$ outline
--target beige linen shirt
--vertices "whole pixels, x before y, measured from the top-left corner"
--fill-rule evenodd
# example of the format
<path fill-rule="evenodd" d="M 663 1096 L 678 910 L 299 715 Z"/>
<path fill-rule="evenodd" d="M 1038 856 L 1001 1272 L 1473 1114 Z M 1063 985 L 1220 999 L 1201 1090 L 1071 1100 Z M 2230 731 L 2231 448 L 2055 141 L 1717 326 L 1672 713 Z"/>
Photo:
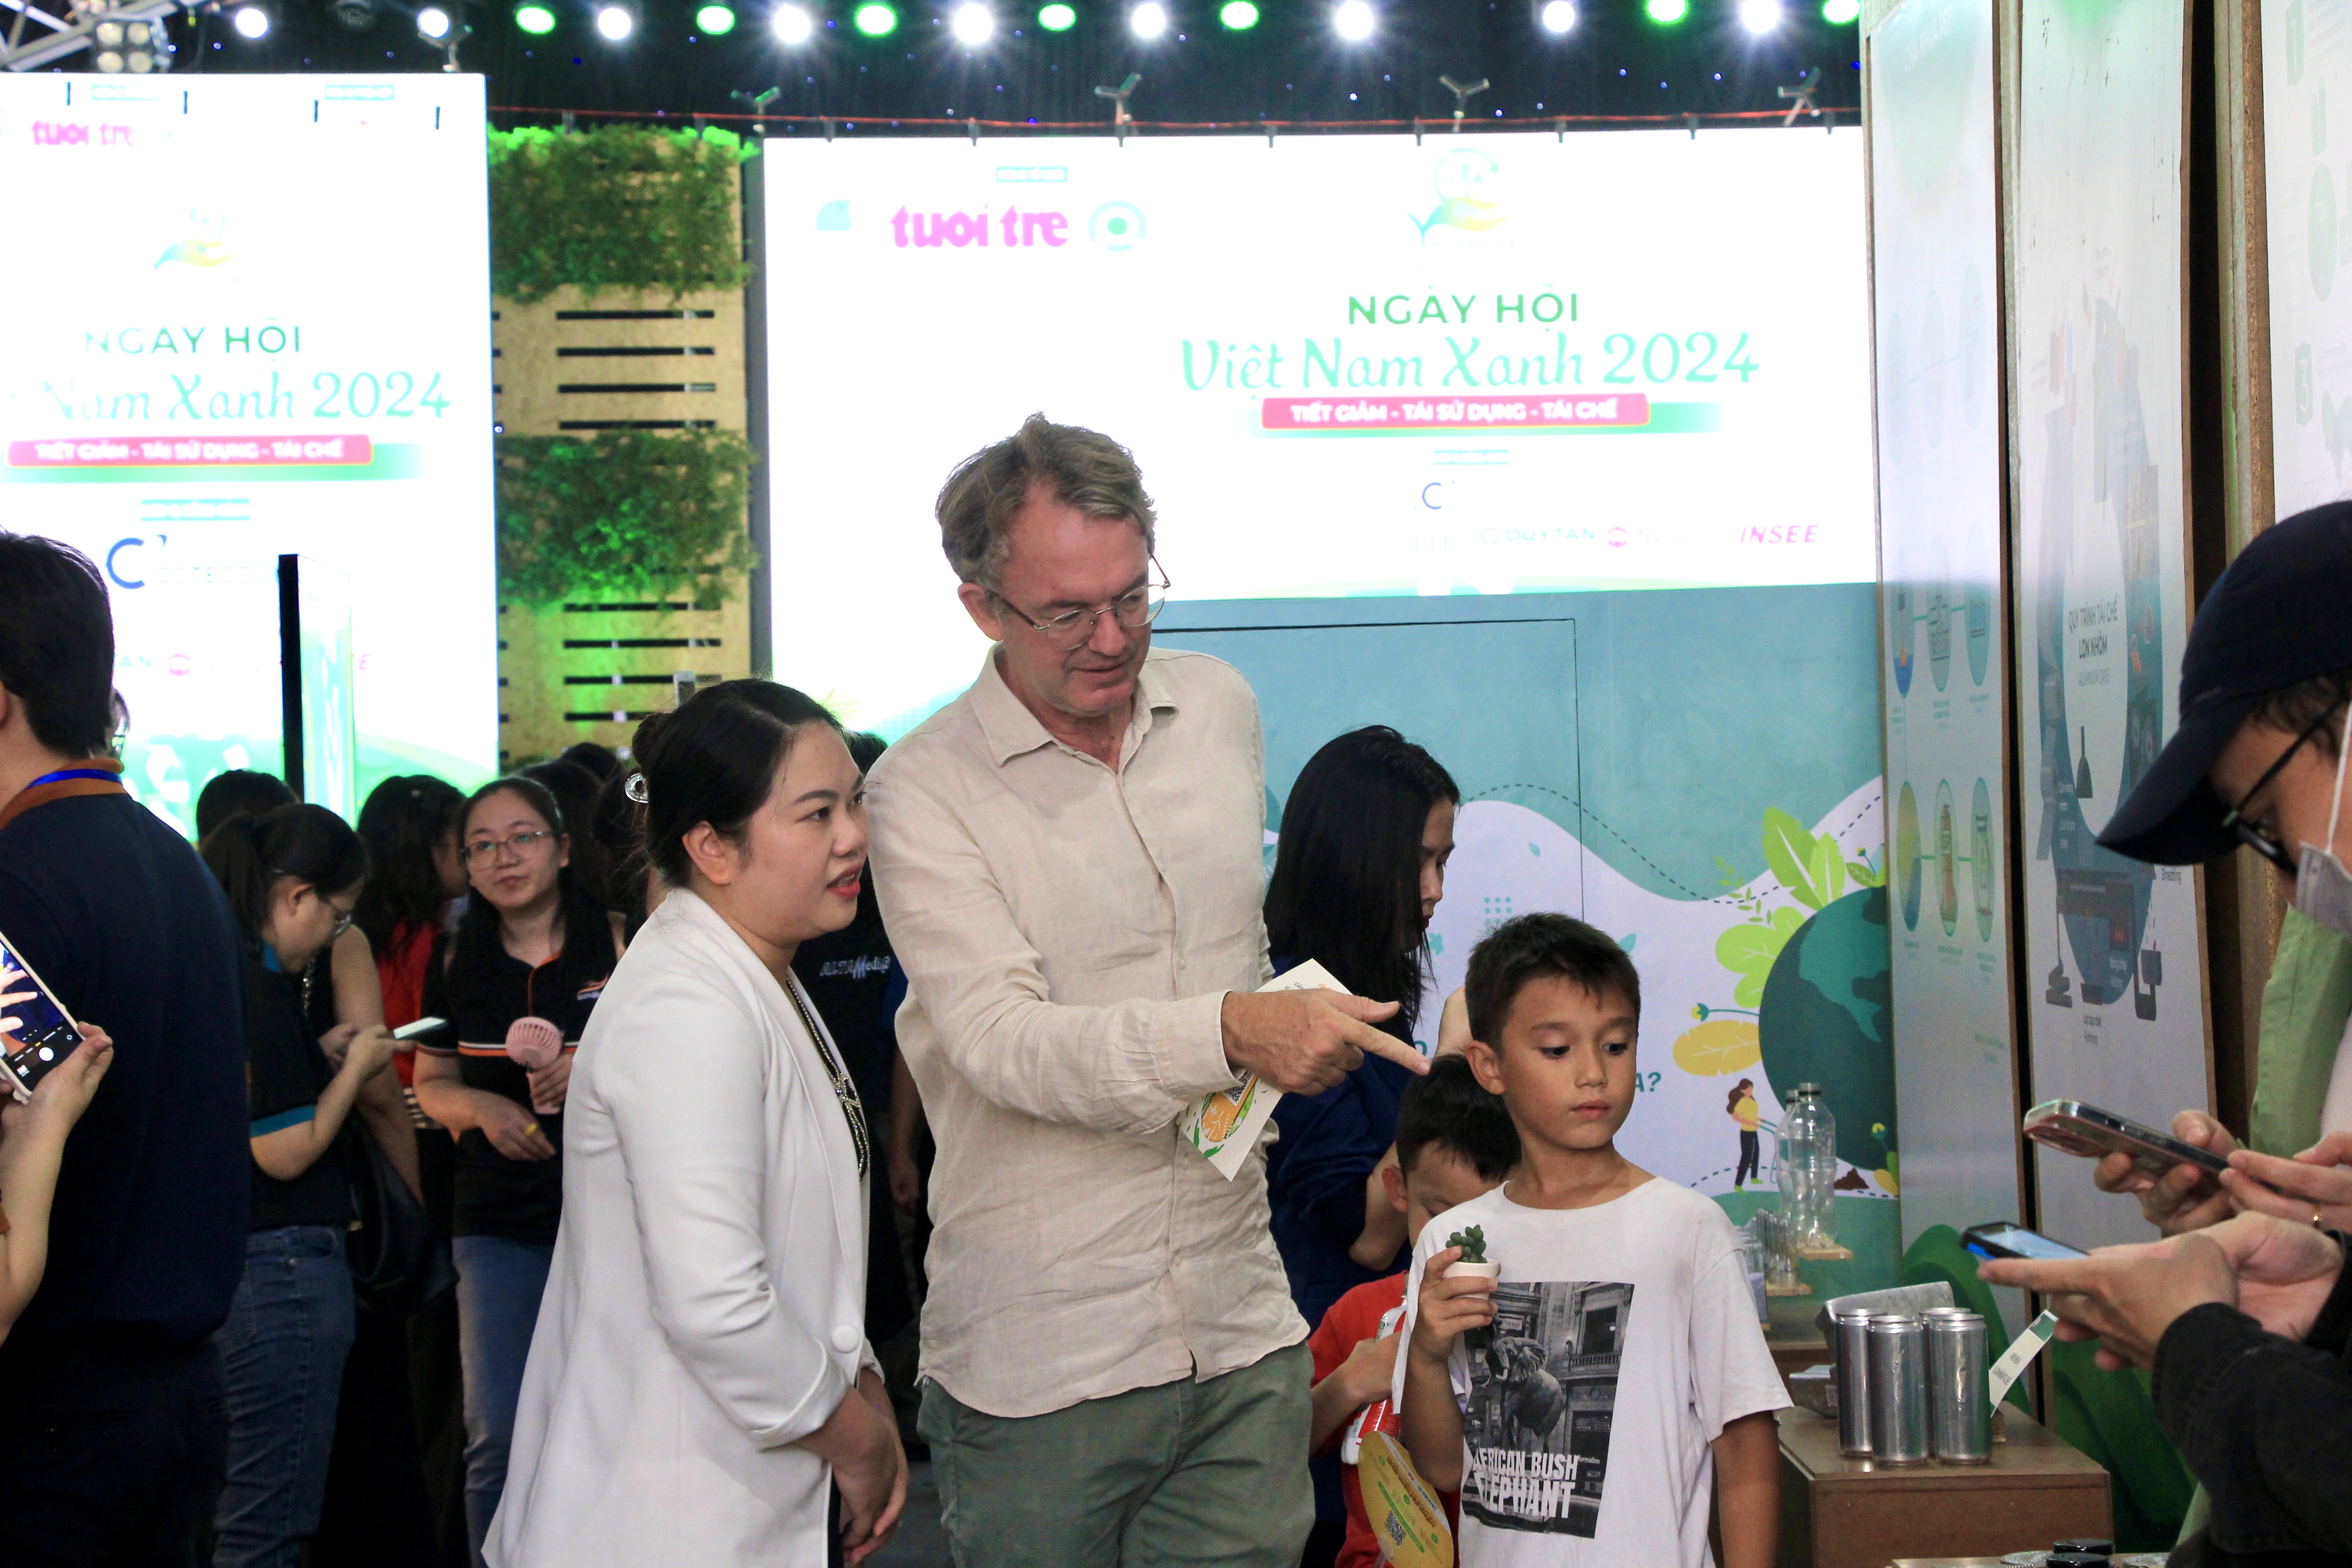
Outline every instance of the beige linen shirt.
<path fill-rule="evenodd" d="M 965 1405 L 997 1416 L 1027 1416 L 1190 1376 L 1207 1380 L 1304 1338 L 1270 1235 L 1262 1152 L 1227 1182 L 1175 1133 L 1174 1120 L 1191 1100 L 1236 1081 L 1223 1052 L 1222 995 L 1257 989 L 1269 976 L 1261 912 L 1265 812 L 1262 736 L 1255 700 L 1237 670 L 1204 654 L 1156 649 L 1148 657 L 1118 771 L 1055 741 L 1010 690 L 990 658 L 971 688 L 885 753 L 868 783 L 873 867 L 885 921 L 911 988 L 898 1018 L 898 1039 L 939 1145 L 930 1187 L 929 1290 L 922 1316 L 923 1371 Z"/>

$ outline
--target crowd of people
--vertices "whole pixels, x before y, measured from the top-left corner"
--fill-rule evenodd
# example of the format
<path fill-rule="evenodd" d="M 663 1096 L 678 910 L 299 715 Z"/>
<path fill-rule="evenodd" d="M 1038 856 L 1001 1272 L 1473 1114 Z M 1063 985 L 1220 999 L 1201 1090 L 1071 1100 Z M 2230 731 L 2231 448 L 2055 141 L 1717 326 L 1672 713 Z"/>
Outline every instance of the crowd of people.
<path fill-rule="evenodd" d="M 1380 1563 L 1356 1459 L 1390 1439 L 1440 1493 L 1466 1564 L 1680 1564 L 1764 1568 L 1777 1543 L 1775 1412 L 1789 1402 L 1761 1336 L 1737 1237 L 1717 1204 L 1635 1167 L 1615 1142 L 1636 1101 L 1642 978 L 1619 943 L 1565 914 L 1519 915 L 1489 931 L 1435 1021 L 1420 1016 L 1461 792 L 1437 758 L 1380 725 L 1334 737 L 1287 793 L 1270 876 L 1258 709 L 1230 666 L 1150 643 L 1162 592 L 1151 500 L 1115 441 L 1037 416 L 950 474 L 938 503 L 943 547 L 990 651 L 970 689 L 887 750 L 786 685 L 728 680 L 643 723 L 625 755 L 586 744 L 467 793 L 424 774 L 385 779 L 350 824 L 260 773 L 223 773 L 201 794 L 194 851 L 121 784 L 107 596 L 90 563 L 48 540 L 0 537 L 0 1016 L 46 984 L 83 1037 L 0 1118 L 0 1441 L 18 1480 L 0 1557 L 38 1563 L 795 1563 L 864 1560 L 891 1538 L 906 1502 L 909 1448 L 927 1448 L 959 1565 Z M 2000 1264 L 1986 1278 L 2042 1289 L 2110 1360 L 2156 1365 L 2159 1409 L 2213 1498 L 2205 1561 L 2288 1545 L 2352 1562 L 2342 1489 L 2311 1468 L 2312 1432 L 2352 1436 L 2341 1230 L 2351 1226 L 2352 1121 L 2284 1161 L 2190 1113 L 2181 1135 L 2231 1154 L 2221 1182 L 2101 1167 L 2101 1184 L 2137 1190 L 2168 1240 L 2072 1264 Z M 2352 939 L 2337 841 L 2352 617 L 2275 656 L 2278 595 L 2352 587 L 2352 507 L 2279 525 L 2229 569 L 2188 650 L 2191 720 L 2109 834 L 2126 854 L 2203 859 L 2245 841 L 2297 877 L 2299 918 Z M 1255 1082 L 1281 1091 L 1269 1134 L 1231 1180 L 1177 1131 L 1188 1110 Z M 1746 1080 L 1730 1097 L 1749 1174 L 1756 1101 Z M 1265 989 L 1311 961 L 1343 989 Z"/>

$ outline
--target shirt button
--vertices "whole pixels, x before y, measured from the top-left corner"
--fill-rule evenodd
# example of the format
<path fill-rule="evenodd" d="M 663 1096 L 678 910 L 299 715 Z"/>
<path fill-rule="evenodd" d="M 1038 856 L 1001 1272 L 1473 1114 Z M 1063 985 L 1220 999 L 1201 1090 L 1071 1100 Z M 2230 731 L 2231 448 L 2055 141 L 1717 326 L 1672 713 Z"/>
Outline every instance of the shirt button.
<path fill-rule="evenodd" d="M 837 1325 L 831 1331 L 830 1341 L 833 1349 L 841 1353 L 847 1354 L 857 1352 L 861 1345 L 863 1337 L 857 1326 L 845 1323 Z"/>

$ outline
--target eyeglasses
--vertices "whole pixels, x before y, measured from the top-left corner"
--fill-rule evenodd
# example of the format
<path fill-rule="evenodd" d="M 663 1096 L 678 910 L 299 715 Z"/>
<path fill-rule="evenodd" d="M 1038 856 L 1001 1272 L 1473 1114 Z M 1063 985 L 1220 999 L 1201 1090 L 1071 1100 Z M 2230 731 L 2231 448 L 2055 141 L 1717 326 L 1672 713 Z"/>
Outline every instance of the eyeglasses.
<path fill-rule="evenodd" d="M 468 866 L 484 866 L 493 863 L 502 851 L 511 850 L 518 860 L 536 851 L 541 845 L 552 841 L 554 835 L 548 831 L 533 830 L 520 833 L 503 840 L 487 839 L 468 842 L 461 847 L 462 857 Z"/>
<path fill-rule="evenodd" d="M 1042 619 L 1018 606 L 992 588 L 991 595 L 1044 637 L 1049 646 L 1056 651 L 1070 652 L 1092 640 L 1099 617 L 1109 614 L 1122 630 L 1139 631 L 1150 626 L 1165 605 L 1170 583 L 1155 558 L 1148 558 L 1158 578 L 1108 604 L 1069 610 L 1058 616 Z"/>
<path fill-rule="evenodd" d="M 2221 825 L 2234 834 L 2241 842 L 2291 876 L 2298 872 L 2297 863 L 2279 840 L 2245 819 L 2243 814 L 2305 745 L 2333 720 L 2340 702 L 2325 712 L 2295 738 L 2242 798 L 2239 805 L 2227 812 Z"/>

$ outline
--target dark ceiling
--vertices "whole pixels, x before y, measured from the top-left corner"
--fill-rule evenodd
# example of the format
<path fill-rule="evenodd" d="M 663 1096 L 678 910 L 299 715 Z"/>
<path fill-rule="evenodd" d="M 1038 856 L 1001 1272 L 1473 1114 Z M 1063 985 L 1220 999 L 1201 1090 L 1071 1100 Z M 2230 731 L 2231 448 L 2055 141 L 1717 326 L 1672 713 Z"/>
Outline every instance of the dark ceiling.
<path fill-rule="evenodd" d="M 1091 89 L 1140 73 L 1131 109 L 1139 121 L 1358 121 L 1451 117 L 1454 100 L 1439 75 L 1493 84 L 1470 102 L 1475 119 L 1706 114 L 1786 110 L 1774 90 L 1820 68 L 1820 103 L 1850 127 L 1858 100 L 1857 27 L 1825 22 L 1818 0 L 1787 0 L 1780 26 L 1757 38 L 1737 20 L 1735 0 L 1692 0 L 1686 19 L 1669 26 L 1649 20 L 1640 0 L 1580 0 L 1578 25 L 1558 37 L 1538 26 L 1536 0 L 1378 0 L 1378 32 L 1363 44 L 1343 45 L 1330 27 L 1330 0 L 1259 0 L 1264 18 L 1250 31 L 1230 32 L 1216 20 L 1215 0 L 1171 0 L 1172 27 L 1154 43 L 1129 36 L 1125 0 L 1075 0 L 1079 22 L 1058 35 L 1037 28 L 1034 0 L 996 0 L 999 37 L 980 50 L 956 45 L 944 21 L 951 0 L 895 0 L 902 19 L 894 36 L 873 39 L 854 31 L 850 0 L 811 0 L 818 35 L 798 49 L 777 43 L 765 23 L 772 0 L 737 0 L 738 26 L 724 37 L 698 35 L 693 16 L 704 0 L 635 0 L 638 25 L 627 41 L 609 43 L 593 26 L 591 0 L 545 0 L 560 22 L 544 37 L 522 33 L 508 1 L 464 7 L 472 33 L 458 51 L 463 69 L 487 72 L 490 104 L 531 112 L 497 117 L 511 124 L 564 110 L 682 115 L 742 113 L 733 93 L 781 89 L 771 113 L 838 116 L 861 133 L 914 119 L 1107 122 L 1110 107 Z M 423 42 L 393 0 L 371 32 L 342 27 L 320 0 L 263 0 L 275 20 L 266 38 L 245 40 L 216 13 L 179 23 L 182 71 L 422 71 L 440 68 L 442 51 Z"/>

